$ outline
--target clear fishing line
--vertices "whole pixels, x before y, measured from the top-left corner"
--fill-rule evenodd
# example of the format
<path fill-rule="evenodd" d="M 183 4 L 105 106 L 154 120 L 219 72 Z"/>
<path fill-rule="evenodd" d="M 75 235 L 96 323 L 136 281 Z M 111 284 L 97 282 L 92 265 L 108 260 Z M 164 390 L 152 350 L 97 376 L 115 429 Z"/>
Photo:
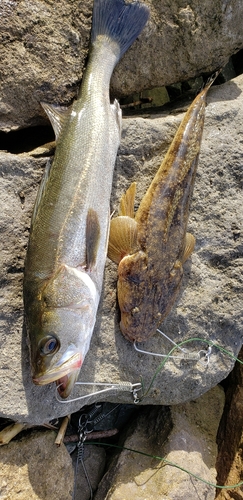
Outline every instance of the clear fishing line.
<path fill-rule="evenodd" d="M 178 469 L 184 472 L 198 480 L 212 487 L 222 489 L 234 489 L 242 486 L 243 485 L 243 481 L 240 482 L 233 485 L 226 485 L 228 486 L 220 485 L 216 484 L 206 480 L 198 476 L 194 473 L 175 463 L 170 461 L 163 457 L 158 456 L 149 454 L 138 450 L 133 449 L 128 447 L 105 443 L 96 442 L 92 441 L 93 442 L 88 442 L 84 444 L 92 444 L 105 446 L 115 448 L 122 450 L 125 450 L 138 454 L 164 462 L 167 465 L 169 465 Z"/>
<path fill-rule="evenodd" d="M 143 389 L 143 395 L 140 399 L 141 402 L 146 396 L 147 396 L 150 391 L 157 376 L 163 368 L 164 367 L 167 360 L 171 358 L 175 350 L 186 344 L 190 343 L 195 341 L 204 343 L 208 345 L 208 349 L 211 348 L 210 351 L 202 351 L 211 354 L 211 349 L 214 347 L 230 357 L 241 364 L 243 364 L 243 361 L 242 361 L 226 349 L 223 347 L 217 344 L 212 341 L 203 339 L 201 338 L 195 337 L 193 338 L 187 339 L 182 341 L 174 346 L 165 357 L 156 370 L 149 385 L 148 389 L 144 390 L 144 388 L 143 379 L 141 382 Z"/>

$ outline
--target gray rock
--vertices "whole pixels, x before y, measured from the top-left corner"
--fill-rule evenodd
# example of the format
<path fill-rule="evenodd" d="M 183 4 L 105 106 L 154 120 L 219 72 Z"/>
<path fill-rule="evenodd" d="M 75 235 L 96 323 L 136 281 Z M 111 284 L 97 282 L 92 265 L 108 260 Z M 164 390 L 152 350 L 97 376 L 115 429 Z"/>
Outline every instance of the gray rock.
<path fill-rule="evenodd" d="M 2 0 L 0 5 L 1 27 L 0 68 L 1 79 L 0 86 L 0 130 L 9 130 L 48 122 L 38 102 L 43 101 L 67 105 L 76 96 L 87 54 L 91 25 L 92 1 L 78 2 L 71 2 L 67 0 L 46 1 L 34 0 L 17 2 Z M 168 2 L 145 0 L 151 10 L 151 17 L 143 32 L 122 60 L 115 71 L 111 86 L 112 95 L 119 97 L 150 88 L 176 83 L 204 73 L 211 72 L 227 63 L 230 56 L 243 47 L 242 19 L 243 7 L 241 0 L 224 0 L 210 1 L 191 0 L 189 5 L 186 1 L 172 0 Z"/>
<path fill-rule="evenodd" d="M 176 304 L 163 325 L 163 330 L 175 343 L 197 337 L 205 342 L 193 341 L 186 346 L 192 354 L 207 348 L 207 342 L 211 341 L 237 355 L 242 344 L 242 210 L 242 187 L 243 127 L 242 121 L 243 109 L 243 76 L 213 89 L 209 93 L 204 135 L 189 224 L 189 229 L 197 239 L 196 250 L 187 264 L 180 295 Z M 0 160 L 1 239 L 0 268 L 1 292 L 1 344 L 0 357 L 1 397 L 0 414 L 17 420 L 39 423 L 76 411 L 82 406 L 98 400 L 108 400 L 112 402 L 133 403 L 132 394 L 122 390 L 86 398 L 70 404 L 60 403 L 56 401 L 54 384 L 37 388 L 32 384 L 29 366 L 29 356 L 23 324 L 22 295 L 22 275 L 29 223 L 38 184 L 46 160 L 42 158 L 33 158 L 29 155 L 12 155 L 2 152 Z M 167 360 L 162 368 L 161 359 L 135 352 L 132 345 L 121 336 L 118 323 L 119 316 L 116 299 L 116 265 L 107 261 L 104 289 L 90 349 L 80 373 L 80 382 L 122 382 L 140 383 L 142 377 L 144 389 L 147 393 L 141 404 L 153 404 L 172 405 L 195 399 L 225 378 L 233 366 L 234 360 L 214 346 L 208 366 L 204 366 L 196 360 Z M 122 141 L 117 160 L 113 188 L 112 209 L 116 209 L 121 195 L 131 182 L 136 180 L 138 184 L 137 205 L 145 192 L 155 173 L 181 120 L 181 115 L 162 116 L 157 114 L 144 118 L 128 118 L 123 120 Z M 157 334 L 143 346 L 148 350 L 167 354 L 173 345 L 169 341 Z M 97 386 L 79 387 L 74 390 L 73 397 L 98 390 Z"/>
<path fill-rule="evenodd" d="M 44 114 L 39 103 L 45 101 L 56 103 L 66 103 L 76 95 L 77 85 L 81 78 L 83 65 L 87 54 L 91 24 L 92 6 L 92 1 L 88 0 L 83 3 L 75 3 L 63 0 L 41 2 L 37 0 L 14 2 L 3 0 L 0 5 L 1 27 L 0 70 L 1 74 L 0 95 L 0 128 L 7 131 L 11 128 L 19 128 L 40 123 L 43 119 Z"/>
<path fill-rule="evenodd" d="M 147 410 L 139 416 L 124 443 L 125 448 L 113 463 L 99 485 L 95 500 L 117 500 L 131 498 L 138 500 L 157 499 L 186 500 L 213 500 L 215 496 L 215 488 L 204 483 L 187 473 L 184 469 L 209 482 L 216 484 L 216 471 L 215 467 L 217 451 L 216 438 L 218 426 L 224 403 L 224 392 L 219 385 L 197 400 L 170 408 L 158 407 Z M 168 461 L 178 465 L 181 469 L 158 460 L 154 457 L 163 457 Z M 147 456 L 138 454 L 134 450 L 142 451 Z M 173 427 L 170 434 L 170 420 Z"/>
<path fill-rule="evenodd" d="M 56 433 L 49 431 L 47 432 L 35 432 L 31 434 L 0 448 L 0 495 L 3 500 L 11 499 L 12 500 L 41 500 L 45 499 L 56 500 L 72 500 L 73 478 L 72 461 L 64 445 L 57 447 L 55 444 Z"/>
<path fill-rule="evenodd" d="M 83 458 L 82 458 L 85 469 L 85 472 L 81 462 L 79 462 L 77 467 L 76 461 L 77 459 L 77 451 L 72 456 L 73 464 L 76 478 L 75 479 L 76 484 L 75 493 L 75 500 L 90 500 L 91 492 L 92 488 L 92 492 L 96 490 L 101 479 L 104 471 L 106 459 L 106 454 L 104 448 L 93 445 L 85 445 L 83 452 Z"/>

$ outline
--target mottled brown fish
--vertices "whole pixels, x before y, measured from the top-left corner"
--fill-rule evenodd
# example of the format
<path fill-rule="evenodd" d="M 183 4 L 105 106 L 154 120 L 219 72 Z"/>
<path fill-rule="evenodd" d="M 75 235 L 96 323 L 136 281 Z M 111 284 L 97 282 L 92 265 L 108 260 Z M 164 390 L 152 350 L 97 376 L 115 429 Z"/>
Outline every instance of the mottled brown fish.
<path fill-rule="evenodd" d="M 104 267 L 106 258 L 110 218 L 110 197 L 114 165 L 120 140 L 121 126 L 121 111 L 117 101 L 110 105 L 109 92 L 109 84 L 114 67 L 125 52 L 137 37 L 147 22 L 149 11 L 145 5 L 135 2 L 126 5 L 123 0 L 94 0 L 91 45 L 88 64 L 83 79 L 79 96 L 70 108 L 65 110 L 45 104 L 44 107 L 53 125 L 56 136 L 56 151 L 52 165 L 47 167 L 37 198 L 32 219 L 30 236 L 25 265 L 24 288 L 24 301 L 30 347 L 33 380 L 35 384 L 41 385 L 56 381 L 60 395 L 65 398 L 69 395 L 76 380 L 90 344 L 102 287 Z"/>
<path fill-rule="evenodd" d="M 189 213 L 189 206 L 194 184 L 204 123 L 206 95 L 216 75 L 197 96 L 190 106 L 160 167 L 134 216 L 134 203 L 136 184 L 133 183 L 122 198 L 118 217 L 111 220 L 108 254 L 111 260 L 118 263 L 118 300 L 121 313 L 120 327 L 125 338 L 131 341 L 145 341 L 155 333 L 158 327 L 170 311 L 178 293 L 183 274 L 183 264 L 194 249 L 195 237 L 186 232 Z"/>

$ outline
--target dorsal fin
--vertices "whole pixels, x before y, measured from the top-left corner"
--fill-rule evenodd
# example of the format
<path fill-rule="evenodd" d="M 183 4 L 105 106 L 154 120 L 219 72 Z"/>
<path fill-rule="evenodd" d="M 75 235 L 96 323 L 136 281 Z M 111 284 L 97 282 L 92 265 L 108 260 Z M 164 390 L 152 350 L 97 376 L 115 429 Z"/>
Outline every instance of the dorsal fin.
<path fill-rule="evenodd" d="M 55 134 L 56 142 L 67 120 L 70 115 L 70 107 L 63 107 L 56 105 L 52 105 L 47 103 L 41 102 L 41 105 L 46 113 L 52 125 Z"/>

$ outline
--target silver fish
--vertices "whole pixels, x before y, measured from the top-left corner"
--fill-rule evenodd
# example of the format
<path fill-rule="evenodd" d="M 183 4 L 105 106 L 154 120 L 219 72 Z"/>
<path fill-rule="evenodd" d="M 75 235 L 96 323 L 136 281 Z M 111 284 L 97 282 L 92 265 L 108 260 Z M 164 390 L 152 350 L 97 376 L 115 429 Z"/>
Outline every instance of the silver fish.
<path fill-rule="evenodd" d="M 114 67 L 125 52 L 137 37 L 147 22 L 149 11 L 145 5 L 138 3 L 125 4 L 123 0 L 94 0 L 91 45 L 88 64 L 83 79 L 78 99 L 66 110 L 46 104 L 42 104 L 52 123 L 56 136 L 56 153 L 51 167 L 47 166 L 37 197 L 32 220 L 29 242 L 25 264 L 24 287 L 24 299 L 27 327 L 29 337 L 33 380 L 35 384 L 42 385 L 56 381 L 60 397 L 67 397 L 71 392 L 90 344 L 102 287 L 103 275 L 106 258 L 110 216 L 110 197 L 114 165 L 120 140 L 121 126 L 121 111 L 117 101 L 110 105 L 109 92 L 109 84 Z"/>

